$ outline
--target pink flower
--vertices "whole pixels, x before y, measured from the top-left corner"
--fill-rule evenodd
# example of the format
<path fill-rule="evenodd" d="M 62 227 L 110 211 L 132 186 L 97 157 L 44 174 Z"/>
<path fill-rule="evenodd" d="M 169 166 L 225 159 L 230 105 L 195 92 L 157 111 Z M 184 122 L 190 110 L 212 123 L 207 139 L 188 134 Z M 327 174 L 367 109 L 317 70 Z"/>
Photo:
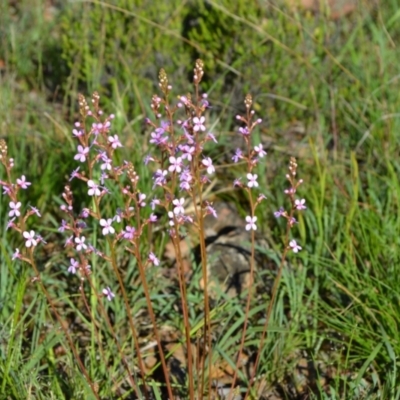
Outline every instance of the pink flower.
<path fill-rule="evenodd" d="M 87 249 L 87 245 L 85 243 L 85 237 L 83 236 L 79 237 L 75 237 L 75 239 L 74 240 L 77 245 L 76 247 L 77 251 L 79 251 Z"/>
<path fill-rule="evenodd" d="M 77 147 L 78 152 L 74 157 L 75 160 L 79 160 L 80 162 L 84 162 L 86 161 L 86 157 L 89 152 L 89 148 L 87 147 L 84 148 L 83 146 L 79 145 Z"/>
<path fill-rule="evenodd" d="M 32 229 L 29 233 L 28 231 L 23 232 L 23 236 L 26 240 L 25 246 L 28 248 L 33 247 L 34 247 L 37 245 L 37 241 L 35 238 L 35 233 Z"/>
<path fill-rule="evenodd" d="M 297 244 L 296 240 L 291 240 L 289 243 L 289 247 L 291 248 L 294 253 L 297 253 L 303 248 L 301 247 Z"/>
<path fill-rule="evenodd" d="M 31 184 L 31 183 L 26 181 L 25 175 L 22 175 L 20 179 L 17 179 L 17 184 L 23 189 L 27 189 Z"/>
<path fill-rule="evenodd" d="M 79 262 L 77 261 L 73 258 L 71 258 L 70 261 L 70 265 L 68 269 L 69 274 L 70 273 L 75 274 L 77 269 L 79 265 Z"/>
<path fill-rule="evenodd" d="M 21 206 L 21 202 L 14 203 L 12 200 L 9 204 L 11 210 L 8 215 L 11 217 L 15 216 L 14 215 L 18 217 L 20 216 L 20 212 L 19 209 Z"/>
<path fill-rule="evenodd" d="M 247 174 L 248 182 L 248 187 L 252 188 L 253 187 L 257 187 L 259 186 L 257 180 L 258 175 L 257 174 L 253 174 L 249 173 Z"/>
<path fill-rule="evenodd" d="M 260 143 L 257 147 L 257 144 L 254 148 L 255 151 L 261 159 L 263 157 L 267 154 L 263 149 L 263 145 L 261 144 Z"/>
<path fill-rule="evenodd" d="M 305 205 L 306 200 L 304 199 L 298 200 L 300 199 L 296 199 L 295 202 L 295 208 L 298 210 L 302 210 L 308 208 Z"/>
<path fill-rule="evenodd" d="M 245 228 L 247 231 L 252 230 L 257 230 L 257 228 L 256 224 L 257 218 L 256 216 L 252 217 L 250 216 L 246 216 L 245 221 L 246 219 L 247 224 Z"/>
<path fill-rule="evenodd" d="M 122 147 L 122 145 L 119 140 L 118 135 L 113 135 L 115 136 L 109 136 L 108 139 L 109 143 L 110 143 L 112 148 L 115 149 L 119 147 Z"/>
<path fill-rule="evenodd" d="M 175 171 L 178 173 L 180 173 L 182 169 L 182 159 L 183 158 L 179 157 L 176 158 L 172 156 L 168 158 L 170 163 L 171 164 L 168 169 L 171 172 Z"/>
<path fill-rule="evenodd" d="M 184 214 L 184 209 L 183 205 L 185 200 L 184 198 L 180 198 L 179 200 L 174 198 L 173 203 L 175 206 L 174 210 L 174 214 L 177 215 Z"/>
<path fill-rule="evenodd" d="M 149 257 L 149 261 L 156 266 L 158 266 L 160 263 L 159 259 L 153 254 L 155 253 L 150 252 Z"/>
<path fill-rule="evenodd" d="M 102 292 L 105 297 L 107 297 L 108 301 L 111 301 L 115 296 L 115 295 L 108 286 L 107 288 L 104 288 Z"/>
<path fill-rule="evenodd" d="M 41 215 L 39 211 L 36 207 L 30 206 L 29 206 L 34 213 L 39 217 L 41 217 Z"/>
<path fill-rule="evenodd" d="M 89 180 L 88 183 L 87 183 L 90 189 L 88 191 L 88 195 L 91 196 L 95 196 L 93 195 L 99 196 L 101 193 L 99 187 L 93 180 Z"/>
<path fill-rule="evenodd" d="M 211 158 L 208 157 L 202 160 L 202 164 L 207 168 L 207 173 L 211 175 L 211 174 L 215 172 L 215 169 L 212 163 L 212 162 Z"/>
<path fill-rule="evenodd" d="M 195 132 L 201 131 L 205 131 L 206 129 L 205 124 L 204 126 L 205 118 L 204 116 L 199 117 L 201 118 L 195 117 L 193 119 L 194 126 L 193 129 Z"/>
<path fill-rule="evenodd" d="M 12 256 L 12 260 L 14 260 L 18 258 L 18 259 L 21 258 L 20 251 L 18 248 L 16 249 L 15 250 L 15 251 Z"/>
<path fill-rule="evenodd" d="M 241 149 L 237 148 L 235 151 L 235 153 L 233 157 L 232 156 L 232 161 L 233 159 L 234 163 L 236 163 L 240 160 L 239 159 L 243 158 L 243 155 Z"/>
<path fill-rule="evenodd" d="M 134 227 L 126 226 L 125 230 L 121 232 L 123 233 L 122 234 L 124 238 L 124 239 L 131 240 L 134 238 L 134 233 L 135 235 L 136 229 Z"/>
<path fill-rule="evenodd" d="M 106 219 L 100 219 L 100 225 L 103 226 L 102 232 L 104 234 L 102 235 L 113 234 L 115 233 L 115 230 L 111 225 L 113 221 L 110 217 L 109 219 L 105 220 Z"/>

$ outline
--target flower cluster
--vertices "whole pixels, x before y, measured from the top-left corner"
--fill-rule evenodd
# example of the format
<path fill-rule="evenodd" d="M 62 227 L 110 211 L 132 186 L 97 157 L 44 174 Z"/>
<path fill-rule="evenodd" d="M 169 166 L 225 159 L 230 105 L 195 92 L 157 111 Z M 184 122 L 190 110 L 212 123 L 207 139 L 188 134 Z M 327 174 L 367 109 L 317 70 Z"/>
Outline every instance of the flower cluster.
<path fill-rule="evenodd" d="M 12 229 L 20 233 L 25 241 L 25 247 L 28 252 L 21 253 L 19 248 L 15 249 L 11 259 L 20 259 L 32 264 L 32 253 L 35 247 L 41 242 L 45 243 L 43 238 L 35 233 L 35 230 L 27 230 L 27 220 L 34 215 L 41 217 L 39 210 L 36 207 L 30 206 L 23 213 L 22 208 L 22 203 L 18 199 L 19 191 L 28 189 L 31 184 L 23 174 L 20 178 L 17 178 L 15 183 L 12 182 L 11 177 L 11 171 L 14 166 L 14 160 L 8 157 L 8 151 L 7 146 L 4 140 L 0 140 L 0 161 L 6 169 L 8 181 L 0 180 L 0 185 L 3 190 L 3 195 L 8 196 L 10 200 L 8 204 L 9 206 L 9 210 L 8 215 L 10 218 L 7 224 L 7 229 Z"/>
<path fill-rule="evenodd" d="M 246 176 L 247 178 L 247 184 L 243 184 L 240 179 L 235 179 L 233 186 L 245 189 L 248 193 L 250 202 L 251 214 L 245 217 L 246 222 L 245 229 L 249 231 L 253 231 L 257 230 L 257 216 L 255 216 L 256 209 L 260 202 L 266 198 L 262 193 L 259 193 L 257 199 L 253 201 L 253 191 L 259 187 L 258 178 L 258 174 L 252 172 L 254 171 L 261 158 L 265 157 L 267 153 L 265 152 L 261 143 L 256 145 L 253 148 L 251 141 L 253 132 L 256 126 L 260 124 L 263 120 L 259 119 L 254 119 L 255 112 L 251 109 L 252 103 L 252 99 L 251 95 L 247 95 L 245 99 L 246 115 L 237 115 L 235 118 L 246 126 L 239 127 L 238 132 L 243 137 L 247 150 L 245 154 L 240 148 L 236 149 L 232 159 L 236 164 L 240 160 L 246 162 L 248 172 Z"/>
<path fill-rule="evenodd" d="M 298 187 L 303 183 L 302 179 L 297 180 L 296 176 L 297 168 L 297 164 L 296 159 L 292 157 L 289 163 L 289 172 L 286 176 L 291 186 L 283 192 L 289 197 L 291 206 L 290 211 L 286 211 L 282 206 L 278 210 L 274 212 L 274 216 L 278 218 L 282 217 L 286 219 L 289 229 L 290 229 L 298 222 L 293 215 L 295 210 L 301 211 L 306 209 L 305 203 L 305 199 L 298 199 L 295 197 Z M 289 249 L 295 253 L 297 253 L 303 248 L 297 244 L 296 240 L 292 239 L 289 243 Z"/>

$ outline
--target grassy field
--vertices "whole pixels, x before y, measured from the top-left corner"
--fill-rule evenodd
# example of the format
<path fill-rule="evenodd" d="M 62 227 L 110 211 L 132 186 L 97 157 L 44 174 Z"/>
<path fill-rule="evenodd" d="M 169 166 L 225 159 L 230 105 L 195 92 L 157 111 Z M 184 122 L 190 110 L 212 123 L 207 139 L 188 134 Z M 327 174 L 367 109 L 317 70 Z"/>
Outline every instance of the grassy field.
<path fill-rule="evenodd" d="M 254 3 L 219 1 L 154 2 L 129 0 L 66 2 L 34 0 L 0 1 L 0 138 L 6 142 L 8 156 L 15 160 L 12 170 L 0 165 L 0 220 L 2 225 L 0 263 L 0 399 L 168 399 L 173 393 L 173 399 L 399 399 L 400 309 L 400 186 L 399 182 L 400 96 L 400 1 L 360 1 L 353 12 L 334 20 L 323 8 L 317 13 L 286 5 L 284 1 Z M 191 196 L 203 202 L 185 201 L 186 212 L 198 216 L 197 205 L 235 209 L 230 228 L 238 226 L 250 215 L 257 217 L 257 232 L 247 238 L 252 261 L 259 255 L 263 260 L 254 272 L 250 261 L 252 288 L 245 287 L 240 296 L 231 296 L 206 284 L 204 252 L 210 239 L 200 217 L 196 230 L 187 223 L 173 240 L 166 211 L 157 208 L 157 224 L 146 223 L 154 210 L 139 205 L 139 195 L 163 197 L 172 211 L 172 196 L 181 197 L 175 170 L 168 188 L 154 187 L 155 163 L 144 164 L 146 154 L 156 154 L 168 169 L 167 149 L 157 153 L 150 141 L 157 120 L 152 107 L 168 90 L 159 71 L 164 67 L 171 87 L 170 107 L 192 92 L 193 107 L 187 106 L 190 117 L 204 115 L 207 129 L 219 141 L 207 140 L 193 172 L 205 173 L 205 156 L 212 159 L 216 170 L 205 185 L 198 183 Z M 76 159 L 78 141 L 71 133 L 83 116 L 77 93 L 84 94 L 89 104 L 94 90 L 100 94 L 100 107 L 106 116 L 113 114 L 111 135 L 118 135 L 123 147 L 115 149 L 104 143 L 135 190 L 129 205 L 121 184 L 110 185 L 103 201 L 88 196 L 86 179 L 101 179 L 98 171 Z M 73 191 L 74 237 L 83 232 L 95 249 L 79 260 L 91 266 L 91 277 L 67 272 L 77 249 L 65 244 L 70 234 L 59 229 L 66 214 L 62 208 L 66 184 Z M 250 147 L 262 143 L 267 153 L 251 170 L 245 160 L 232 161 L 236 148 L 246 149 L 246 142 L 240 139 L 238 115 L 248 116 L 244 99 L 251 92 L 255 117 L 263 119 L 251 132 Z M 298 196 L 307 206 L 288 231 L 285 219 L 273 216 L 280 206 L 294 207 L 284 190 L 291 186 L 286 177 L 291 156 L 297 159 Z M 130 245 L 102 234 L 100 219 L 127 212 L 130 204 L 135 210 L 117 230 L 115 239 L 127 223 L 143 231 Z M 22 216 L 14 219 L 20 230 L 10 227 L 10 196 L 7 182 L 13 183 L 24 174 L 32 186 L 18 192 Z M 248 171 L 258 174 L 258 191 L 232 186 L 236 178 L 245 183 Z M 203 59 L 205 75 L 198 86 L 193 85 L 193 70 L 197 58 Z M 42 235 L 34 252 L 25 247 L 24 230 Z M 292 238 L 303 248 L 297 254 L 287 249 Z M 70 178 L 71 172 L 81 165 L 84 180 Z M 23 217 L 31 206 L 39 208 L 41 216 Z M 175 121 L 177 132 L 180 124 L 162 107 L 162 120 Z M 108 286 L 116 295 L 110 302 L 101 293 Z M 91 219 L 78 221 L 84 208 L 91 208 Z M 151 251 L 160 259 L 160 264 L 146 261 Z M 210 107 L 201 108 L 205 101 L 195 90 L 206 93 Z M 184 248 L 197 246 L 200 258 Z M 268 198 L 254 207 L 260 193 Z M 91 157 L 97 157 L 105 147 L 98 147 Z M 17 247 L 26 261 L 14 256 Z M 141 178 L 133 184 L 132 170 Z"/>

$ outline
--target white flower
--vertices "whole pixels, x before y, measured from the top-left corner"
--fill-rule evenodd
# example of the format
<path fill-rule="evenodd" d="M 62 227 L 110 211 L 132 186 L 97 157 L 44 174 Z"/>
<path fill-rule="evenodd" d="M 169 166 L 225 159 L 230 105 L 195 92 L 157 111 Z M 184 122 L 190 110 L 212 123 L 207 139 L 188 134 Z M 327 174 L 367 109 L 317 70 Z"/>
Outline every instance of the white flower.
<path fill-rule="evenodd" d="M 155 265 L 156 266 L 158 266 L 160 263 L 159 259 L 156 257 L 154 253 L 150 252 L 149 257 L 149 261 Z"/>
<path fill-rule="evenodd" d="M 101 193 L 99 187 L 93 180 L 89 180 L 88 183 L 89 188 L 88 193 L 89 196 L 95 196 L 93 195 L 99 196 Z"/>
<path fill-rule="evenodd" d="M 257 147 L 257 144 L 254 148 L 255 152 L 259 154 L 257 155 L 261 158 L 263 157 L 267 154 L 263 149 L 263 145 L 261 144 L 260 143 Z"/>
<path fill-rule="evenodd" d="M 14 203 L 12 200 L 9 204 L 11 210 L 8 215 L 11 217 L 15 216 L 19 217 L 20 216 L 20 212 L 19 209 L 21 206 L 21 202 Z"/>
<path fill-rule="evenodd" d="M 85 242 L 85 237 L 83 236 L 79 237 L 75 237 L 75 239 L 74 240 L 77 245 L 76 247 L 77 251 L 83 250 L 87 249 L 87 245 L 83 242 Z"/>
<path fill-rule="evenodd" d="M 168 158 L 170 163 L 171 164 L 168 169 L 171 172 L 175 171 L 179 174 L 182 170 L 182 159 L 183 158 L 179 157 L 176 158 L 172 156 Z"/>
<path fill-rule="evenodd" d="M 102 292 L 104 295 L 105 296 L 107 297 L 108 301 L 111 301 L 115 296 L 115 295 L 108 286 L 107 288 L 104 288 Z"/>
<path fill-rule="evenodd" d="M 247 215 L 245 219 L 247 223 L 248 223 L 245 228 L 247 230 L 257 230 L 257 227 L 255 223 L 257 221 L 257 217 L 256 216 L 252 217 Z"/>
<path fill-rule="evenodd" d="M 29 233 L 28 231 L 23 232 L 23 236 L 26 240 L 26 242 L 25 244 L 27 248 L 34 247 L 37 245 L 37 241 L 35 238 L 35 233 L 32 229 Z"/>
<path fill-rule="evenodd" d="M 301 247 L 297 244 L 296 240 L 291 240 L 289 243 L 289 247 L 291 248 L 294 253 L 297 253 L 303 248 Z"/>
<path fill-rule="evenodd" d="M 202 130 L 200 131 L 205 131 L 206 129 L 205 124 L 204 126 L 205 118 L 204 116 L 199 117 L 201 118 L 195 117 L 193 119 L 194 126 L 193 129 L 195 132 Z"/>
<path fill-rule="evenodd" d="M 253 174 L 249 173 L 247 174 L 248 182 L 248 187 L 252 188 L 253 187 L 257 187 L 259 186 L 257 180 L 258 175 L 257 174 Z"/>
<path fill-rule="evenodd" d="M 113 222 L 111 218 L 107 219 L 108 220 L 102 219 L 100 221 L 100 225 L 103 226 L 102 232 L 104 234 L 102 235 L 113 234 L 115 233 L 115 229 L 111 226 L 112 222 Z"/>
<path fill-rule="evenodd" d="M 212 162 L 211 158 L 208 157 L 202 160 L 202 164 L 207 168 L 207 173 L 211 175 L 211 174 L 215 172 L 215 169 L 212 163 Z"/>
<path fill-rule="evenodd" d="M 302 200 L 296 199 L 295 202 L 295 207 L 297 210 L 301 210 L 306 209 L 305 202 L 307 201 L 304 199 L 300 199 Z"/>
<path fill-rule="evenodd" d="M 184 198 L 179 198 L 181 199 L 174 199 L 173 202 L 174 206 L 175 204 L 174 213 L 175 215 L 184 214 L 184 209 L 183 205 L 185 200 Z"/>

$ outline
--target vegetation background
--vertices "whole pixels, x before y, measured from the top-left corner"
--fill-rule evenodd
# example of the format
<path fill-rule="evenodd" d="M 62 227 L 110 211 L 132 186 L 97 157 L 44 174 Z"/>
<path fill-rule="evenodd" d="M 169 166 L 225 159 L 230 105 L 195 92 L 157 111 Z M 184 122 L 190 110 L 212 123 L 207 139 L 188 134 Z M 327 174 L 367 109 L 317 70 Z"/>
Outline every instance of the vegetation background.
<path fill-rule="evenodd" d="M 230 161 L 235 134 L 235 115 L 244 111 L 243 97 L 252 92 L 256 109 L 263 122 L 258 134 L 269 154 L 258 175 L 269 201 L 259 212 L 263 232 L 275 249 L 279 249 L 282 233 L 272 213 L 283 202 L 286 168 L 290 155 L 297 158 L 308 208 L 298 225 L 303 251 L 295 269 L 285 273 L 263 362 L 269 379 L 263 398 L 311 399 L 399 399 L 400 233 L 399 139 L 400 135 L 400 4 L 398 0 L 358 1 L 348 14 L 334 14 L 323 2 L 314 10 L 283 1 L 173 0 L 162 2 L 147 0 L 84 1 L 0 0 L 0 137 L 5 139 L 15 163 L 15 176 L 26 175 L 33 184 L 24 201 L 41 209 L 40 230 L 48 243 L 39 254 L 50 293 L 69 304 L 64 315 L 80 314 L 73 303 L 65 270 L 68 263 L 61 251 L 63 244 L 58 236 L 60 195 L 71 171 L 75 168 L 73 143 L 70 132 L 77 115 L 77 93 L 100 92 L 103 110 L 116 115 L 114 127 L 125 146 L 123 150 L 152 187 L 150 177 L 142 163 L 148 137 L 143 118 L 150 114 L 149 102 L 153 93 L 158 91 L 158 71 L 164 67 L 176 94 L 189 92 L 194 59 L 203 58 L 206 74 L 202 87 L 211 102 L 210 120 L 216 123 L 220 144 L 209 152 L 222 165 Z M 88 398 L 82 376 L 77 375 L 71 355 L 57 352 L 63 339 L 51 326 L 48 306 L 31 281 L 31 270 L 10 258 L 20 239 L 6 232 L 8 200 L 0 193 L 1 248 L 0 263 L 0 397 L 8 399 Z M 103 365 L 96 365 L 96 355 L 92 353 L 91 373 L 104 383 L 111 372 Z M 165 298 L 160 304 L 160 319 L 167 310 L 174 320 L 173 298 Z M 227 335 L 220 340 L 221 351 L 234 352 Z M 233 193 L 224 197 L 244 210 L 247 206 Z M 221 310 L 221 321 L 232 324 L 230 306 Z M 138 309 L 142 293 L 139 287 L 131 293 Z M 155 279 L 153 288 L 155 296 L 160 290 Z M 256 325 L 253 346 L 257 346 Z M 111 384 L 102 388 L 112 392 Z"/>

